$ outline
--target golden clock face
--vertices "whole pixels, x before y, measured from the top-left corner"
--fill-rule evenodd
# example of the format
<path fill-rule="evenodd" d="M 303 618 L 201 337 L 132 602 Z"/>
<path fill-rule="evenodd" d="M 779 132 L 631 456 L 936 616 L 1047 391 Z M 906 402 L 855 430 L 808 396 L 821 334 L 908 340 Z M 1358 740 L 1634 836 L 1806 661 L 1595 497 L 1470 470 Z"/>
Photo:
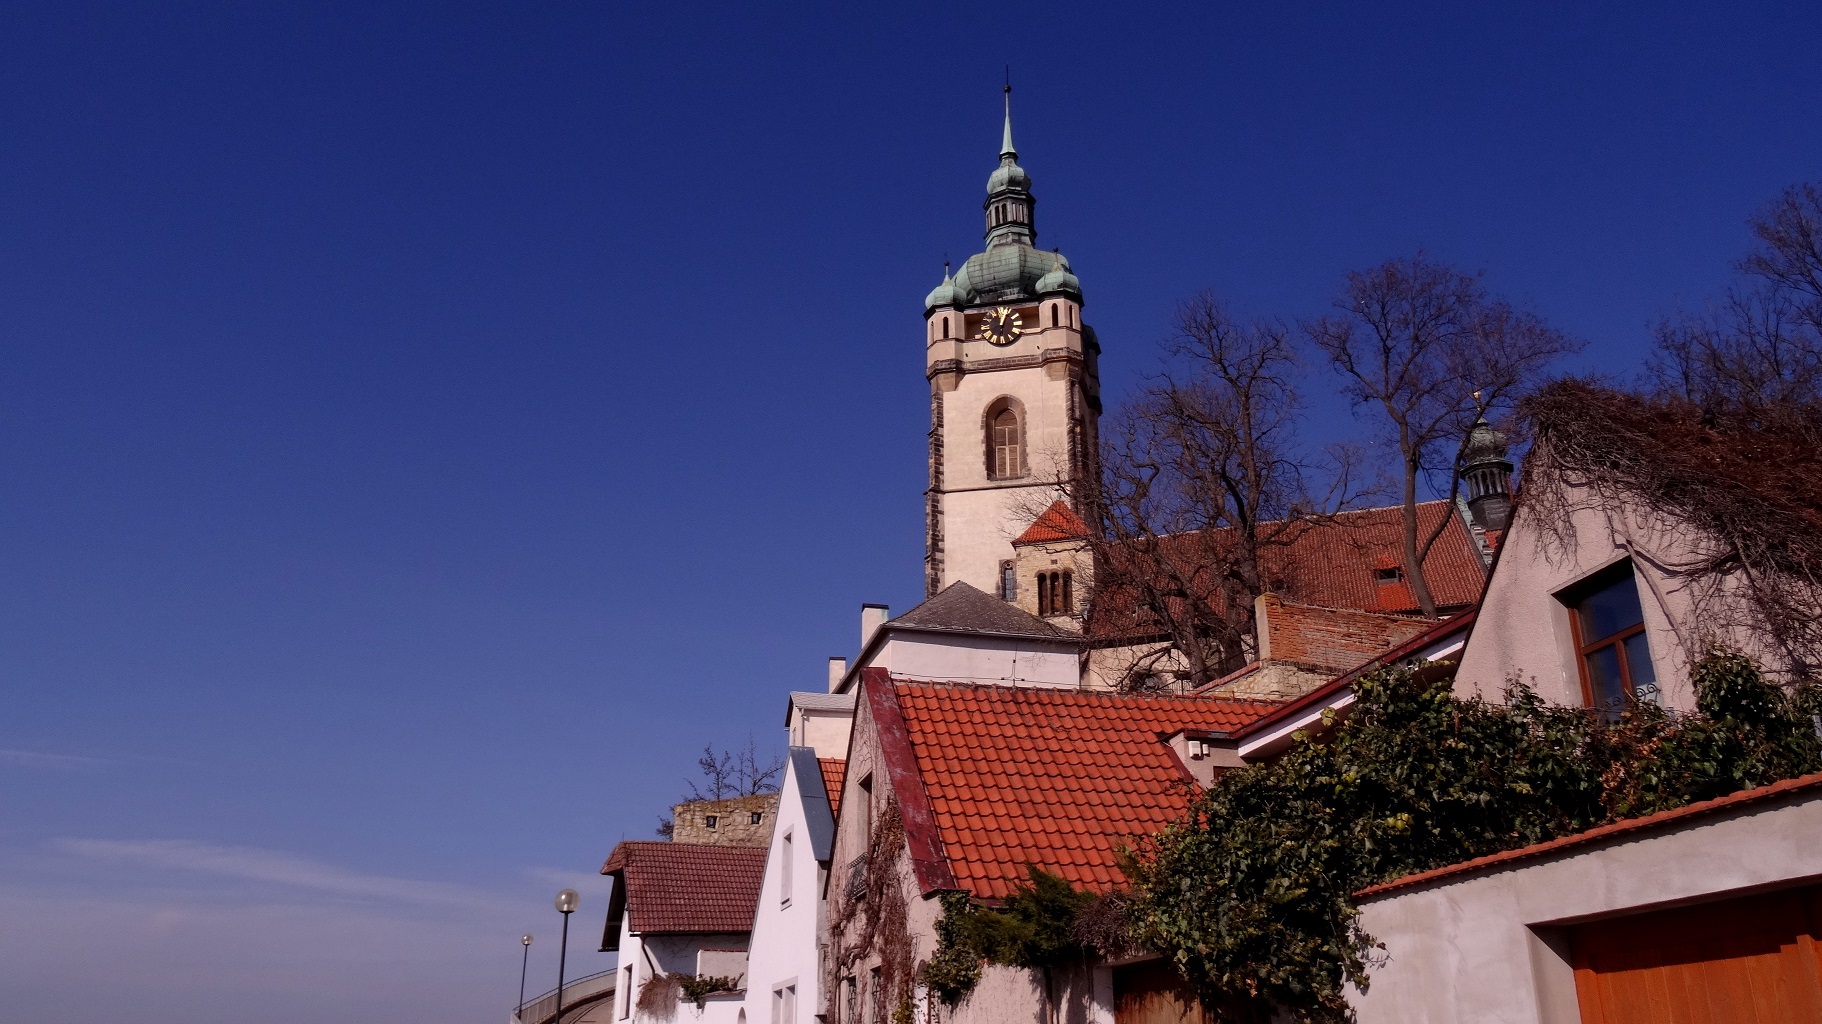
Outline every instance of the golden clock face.
<path fill-rule="evenodd" d="M 998 346 L 1011 345 L 1022 333 L 1022 319 L 1019 313 L 1007 306 L 1000 306 L 988 311 L 981 320 L 980 339 Z"/>

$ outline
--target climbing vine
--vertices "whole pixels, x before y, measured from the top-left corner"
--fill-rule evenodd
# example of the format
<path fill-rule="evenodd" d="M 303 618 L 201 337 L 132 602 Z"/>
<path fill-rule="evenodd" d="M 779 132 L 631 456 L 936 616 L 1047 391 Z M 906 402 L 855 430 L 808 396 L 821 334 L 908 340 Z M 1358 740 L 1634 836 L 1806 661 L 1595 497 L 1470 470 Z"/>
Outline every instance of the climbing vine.
<path fill-rule="evenodd" d="M 1096 902 L 1094 895 L 1075 891 L 1065 879 L 1027 865 L 1028 880 L 1016 887 L 999 908 L 988 908 L 965 892 L 942 893 L 942 917 L 936 926 L 937 948 L 919 972 L 922 979 L 943 1001 L 952 1005 L 964 998 L 979 980 L 984 962 L 1042 971 L 1047 995 L 1051 986 L 1051 971 L 1057 967 L 1085 962 L 1090 950 L 1079 929 L 1084 911 Z"/>
<path fill-rule="evenodd" d="M 1133 883 L 1126 918 L 1134 940 L 1167 956 L 1218 1020 L 1243 1021 L 1275 1007 L 1307 1023 L 1350 1020 L 1347 986 L 1365 988 L 1379 949 L 1361 928 L 1352 893 L 1375 883 L 1822 769 L 1822 749 L 1810 716 L 1822 708 L 1816 688 L 1782 689 L 1765 681 L 1752 663 L 1732 651 L 1712 650 L 1693 670 L 1699 710 L 1681 717 L 1648 705 L 1635 705 L 1609 724 L 1583 710 L 1549 706 L 1523 686 L 1513 686 L 1504 705 L 1454 698 L 1446 671 L 1390 670 L 1359 680 L 1353 714 L 1323 742 L 1303 741 L 1275 762 L 1231 771 L 1197 800 L 1187 818 L 1138 846 L 1128 870 Z"/>
<path fill-rule="evenodd" d="M 837 1002 L 842 996 L 842 980 L 852 976 L 863 960 L 877 959 L 877 974 L 868 996 L 873 1004 L 870 1019 L 909 1024 L 913 1002 L 914 963 L 915 951 L 909 931 L 907 901 L 896 869 L 898 855 L 905 843 L 903 824 L 895 802 L 889 802 L 874 827 L 865 851 L 850 864 L 840 891 L 830 905 L 830 933 L 832 941 L 824 987 L 829 1003 L 826 1009 L 830 1019 L 851 1019 Z"/>

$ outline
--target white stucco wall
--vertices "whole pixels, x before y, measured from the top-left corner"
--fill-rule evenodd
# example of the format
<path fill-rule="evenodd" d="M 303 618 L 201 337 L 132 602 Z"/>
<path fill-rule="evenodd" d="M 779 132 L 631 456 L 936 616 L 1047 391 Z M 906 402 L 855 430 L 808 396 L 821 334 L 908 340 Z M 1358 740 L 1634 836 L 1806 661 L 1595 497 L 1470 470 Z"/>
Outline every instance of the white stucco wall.
<path fill-rule="evenodd" d="M 1578 847 L 1502 870 L 1458 876 L 1363 901 L 1362 926 L 1386 946 L 1387 962 L 1373 971 L 1368 991 L 1354 999 L 1361 1024 L 1575 1024 L 1580 1020 L 1563 926 L 1585 920 L 1651 910 L 1822 877 L 1822 794 L 1814 790 L 1657 830 Z"/>
<path fill-rule="evenodd" d="M 618 986 L 613 1017 L 616 1021 L 628 1020 L 635 1024 L 663 1024 L 636 1009 L 640 986 L 656 974 L 697 973 L 698 957 L 702 950 L 748 949 L 749 935 L 742 933 L 687 935 L 642 935 L 631 930 L 632 915 L 629 911 L 622 919 L 618 956 Z M 693 1003 L 680 1002 L 677 1018 L 693 1024 L 738 1024 L 736 1016 L 742 1002 L 737 994 L 718 994 L 699 1013 Z M 632 967 L 630 979 L 625 971 Z"/>
<path fill-rule="evenodd" d="M 1695 706 L 1689 675 L 1692 651 L 1699 653 L 1705 632 L 1715 634 L 1762 658 L 1742 636 L 1712 615 L 1695 616 L 1693 582 L 1676 568 L 1690 557 L 1692 542 L 1686 532 L 1585 506 L 1572 513 L 1574 549 L 1559 550 L 1521 503 L 1507 533 L 1456 680 L 1457 694 L 1498 700 L 1512 677 L 1531 684 L 1548 701 L 1572 705 L 1584 704 L 1579 659 L 1571 632 L 1569 608 L 1555 595 L 1626 557 L 1631 556 L 1653 662 L 1664 705 L 1685 711 Z"/>
<path fill-rule="evenodd" d="M 793 708 L 787 732 L 789 745 L 814 748 L 819 758 L 845 758 L 852 724 L 852 713 L 817 711 Z"/>
<path fill-rule="evenodd" d="M 819 930 L 821 919 L 822 868 L 814 856 L 799 789 L 800 782 L 822 788 L 822 779 L 798 780 L 795 762 L 788 758 L 752 936 L 745 1007 L 749 1024 L 772 1024 L 772 990 L 785 985 L 796 985 L 796 1020 L 775 1024 L 808 1024 L 822 1005 L 819 970 Z M 789 901 L 783 897 L 783 877 L 788 873 L 791 880 Z M 786 862 L 782 838 L 790 835 L 790 860 Z"/>
<path fill-rule="evenodd" d="M 955 635 L 927 635 L 895 630 L 865 666 L 886 668 L 896 677 L 921 680 L 992 683 L 1076 688 L 1080 684 L 1081 670 L 1076 647 L 1071 643 L 1024 640 L 1016 638 Z"/>

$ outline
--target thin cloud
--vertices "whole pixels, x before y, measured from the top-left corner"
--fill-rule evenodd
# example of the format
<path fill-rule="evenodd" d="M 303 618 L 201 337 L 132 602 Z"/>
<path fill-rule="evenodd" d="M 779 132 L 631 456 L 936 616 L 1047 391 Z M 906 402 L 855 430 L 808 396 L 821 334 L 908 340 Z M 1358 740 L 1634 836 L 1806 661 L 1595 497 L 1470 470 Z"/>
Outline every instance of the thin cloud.
<path fill-rule="evenodd" d="M 496 907 L 499 900 L 476 890 L 446 883 L 359 873 L 299 855 L 260 848 L 221 846 L 186 840 L 112 840 L 64 838 L 52 842 L 56 849 L 88 859 L 178 870 L 268 884 L 349 899 L 476 909 Z"/>
<path fill-rule="evenodd" d="M 0 748 L 0 764 L 39 770 L 66 771 L 93 770 L 109 766 L 118 762 L 108 759 L 92 757 Z"/>

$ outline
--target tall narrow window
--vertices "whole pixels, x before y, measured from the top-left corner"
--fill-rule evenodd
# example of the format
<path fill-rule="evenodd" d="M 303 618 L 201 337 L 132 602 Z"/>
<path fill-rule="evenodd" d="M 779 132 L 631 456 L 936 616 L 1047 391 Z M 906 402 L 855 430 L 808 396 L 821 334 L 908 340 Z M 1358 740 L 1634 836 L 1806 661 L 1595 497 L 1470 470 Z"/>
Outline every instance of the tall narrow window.
<path fill-rule="evenodd" d="M 946 316 L 942 318 L 942 323 L 943 339 L 950 339 L 950 332 L 951 328 L 949 319 Z"/>
<path fill-rule="evenodd" d="M 1010 602 L 1017 601 L 1017 582 L 1014 562 L 1010 560 L 1000 562 L 1000 599 Z"/>
<path fill-rule="evenodd" d="M 787 831 L 783 837 L 781 845 L 779 886 L 782 905 L 789 905 L 792 897 L 794 867 L 793 848 L 793 834 Z"/>
<path fill-rule="evenodd" d="M 1050 325 L 1052 328 L 1059 326 L 1058 313 L 1058 305 L 1053 303 L 1050 307 Z"/>
<path fill-rule="evenodd" d="M 1011 399 L 1001 399 L 989 407 L 987 419 L 987 462 L 988 476 L 992 479 L 1012 479 L 1026 475 L 1025 441 L 1020 411 Z"/>
<path fill-rule="evenodd" d="M 1060 592 L 1060 603 L 1063 614 L 1073 614 L 1073 571 L 1066 570 L 1061 573 L 1059 588 Z"/>
<path fill-rule="evenodd" d="M 1563 600 L 1571 606 L 1571 624 L 1579 654 L 1584 693 L 1588 705 L 1607 715 L 1617 715 L 1631 697 L 1653 697 L 1657 691 L 1654 668 L 1650 655 L 1637 586 L 1630 562 L 1624 562 L 1567 594 Z"/>
<path fill-rule="evenodd" d="M 861 779 L 859 786 L 861 801 L 861 810 L 862 836 L 871 842 L 872 822 L 872 809 L 873 777 L 870 773 Z"/>
<path fill-rule="evenodd" d="M 620 985 L 620 1011 L 619 1016 L 622 1020 L 630 1017 L 635 998 L 633 990 L 634 984 L 634 966 L 629 964 L 624 967 Z"/>

